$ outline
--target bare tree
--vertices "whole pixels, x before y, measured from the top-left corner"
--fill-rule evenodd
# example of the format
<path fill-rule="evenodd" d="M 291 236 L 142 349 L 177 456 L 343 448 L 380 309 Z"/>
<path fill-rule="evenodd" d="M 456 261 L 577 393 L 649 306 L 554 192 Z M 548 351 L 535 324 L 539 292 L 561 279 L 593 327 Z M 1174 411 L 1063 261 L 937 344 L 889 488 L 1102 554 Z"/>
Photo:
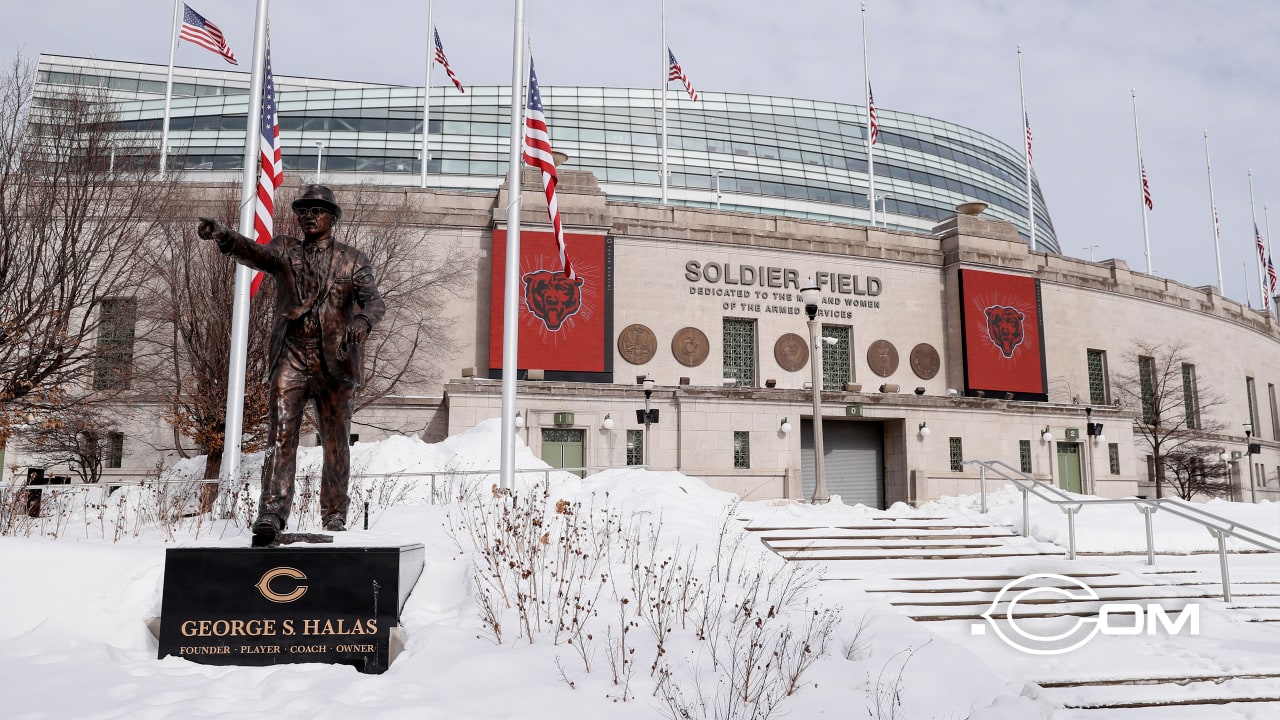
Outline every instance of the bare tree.
<path fill-rule="evenodd" d="M 233 225 L 238 215 L 238 192 L 230 186 L 213 190 L 212 197 L 198 197 L 207 190 L 197 186 L 158 224 L 146 247 L 147 281 L 140 293 L 143 298 L 139 311 L 141 345 L 147 351 L 138 358 L 137 371 L 166 406 L 165 420 L 170 424 L 173 436 L 171 449 L 186 457 L 183 438 L 194 444 L 198 453 L 207 455 L 205 479 L 217 479 L 224 447 L 228 372 L 236 263 L 222 255 L 215 244 L 197 238 L 194 207 Z M 269 276 L 251 302 L 247 355 L 247 375 L 242 442 L 247 451 L 259 450 L 265 442 L 267 411 L 266 389 L 259 379 L 267 376 L 270 303 L 274 290 Z"/>
<path fill-rule="evenodd" d="M 1225 399 L 1208 386 L 1201 384 L 1183 342 L 1163 345 L 1139 341 L 1129 350 L 1125 359 L 1126 373 L 1120 376 L 1118 389 L 1128 406 L 1141 409 L 1134 426 L 1142 441 L 1148 448 L 1154 464 L 1157 497 L 1163 497 L 1171 458 L 1181 462 L 1197 456 L 1196 446 L 1223 430 L 1224 424 L 1213 417 L 1213 411 L 1225 404 Z"/>
<path fill-rule="evenodd" d="M 138 360 L 138 371 L 165 401 L 174 449 L 184 455 L 183 438 L 196 446 L 197 453 L 208 454 L 205 479 L 218 478 L 223 446 L 235 263 L 221 254 L 216 245 L 195 237 L 196 214 L 213 214 L 234 228 L 238 214 L 237 188 L 198 188 L 173 206 L 171 216 L 160 223 L 148 245 L 148 280 L 139 312 L 141 337 L 148 352 Z M 343 218 L 336 234 L 341 239 L 369 253 L 388 312 L 366 343 L 365 380 L 358 399 L 357 410 L 401 389 L 433 380 L 436 371 L 427 352 L 450 348 L 450 320 L 441 313 L 449 294 L 461 289 L 474 268 L 474 259 L 448 246 L 431 246 L 425 228 L 412 224 L 417 212 L 405 193 L 385 193 L 360 187 L 342 194 Z M 251 307 L 242 442 L 247 452 L 261 448 L 266 441 L 268 352 L 273 284 L 267 276 Z M 302 190 L 292 184 L 277 191 L 274 227 L 278 234 L 297 232 L 289 204 Z M 315 424 L 310 418 L 304 432 Z"/>
<path fill-rule="evenodd" d="M 344 210 L 342 223 L 336 228 L 336 237 L 368 253 L 388 312 L 366 343 L 363 384 L 356 401 L 356 411 L 407 388 L 420 387 L 440 379 L 440 370 L 435 357 L 453 351 L 455 342 L 450 331 L 456 319 L 443 314 L 449 298 L 462 290 L 475 275 L 475 257 L 430 231 L 425 213 L 409 192 L 376 190 L 364 185 L 345 190 L 341 199 Z"/>
<path fill-rule="evenodd" d="M 115 421 L 98 405 L 78 408 L 65 408 L 54 414 L 47 413 L 21 434 L 19 446 L 38 463 L 46 467 L 65 465 L 85 483 L 98 483 L 111 452 L 111 435 L 118 430 Z"/>
<path fill-rule="evenodd" d="M 1164 461 L 1166 481 L 1179 498 L 1189 501 L 1196 495 L 1202 495 L 1208 497 L 1229 497 L 1231 492 L 1230 471 L 1228 465 L 1220 459 L 1222 447 L 1196 443 L 1187 443 L 1165 454 Z"/>
<path fill-rule="evenodd" d="M 132 136 L 119 132 L 103 89 L 75 85 L 34 95 L 35 66 L 18 56 L 0 78 L 0 445 L 19 421 L 55 416 L 92 398 L 129 387 L 130 344 L 125 334 L 117 334 L 112 342 L 100 341 L 104 304 L 134 298 L 144 238 L 155 221 L 155 208 L 166 206 L 173 185 L 156 180 L 154 150 L 139 146 Z M 110 305 L 127 315 L 129 302 Z M 124 333 L 128 324 L 120 321 L 115 328 Z"/>

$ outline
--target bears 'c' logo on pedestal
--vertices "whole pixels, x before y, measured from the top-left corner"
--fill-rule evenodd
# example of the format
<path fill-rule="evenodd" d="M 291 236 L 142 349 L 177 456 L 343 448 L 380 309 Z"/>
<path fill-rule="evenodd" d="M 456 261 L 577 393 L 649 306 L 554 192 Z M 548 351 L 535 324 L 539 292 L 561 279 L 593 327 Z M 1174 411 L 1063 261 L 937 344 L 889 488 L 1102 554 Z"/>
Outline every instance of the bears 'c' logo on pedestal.
<path fill-rule="evenodd" d="M 292 602 L 300 598 L 307 592 L 308 586 L 299 583 L 290 591 L 282 594 L 272 589 L 271 584 L 274 579 L 285 577 L 295 580 L 307 580 L 306 575 L 299 570 L 289 567 L 278 567 L 267 571 L 255 586 L 264 597 L 272 602 L 281 603 Z"/>
<path fill-rule="evenodd" d="M 545 324 L 547 329 L 553 332 L 558 331 L 566 320 L 581 310 L 583 278 L 570 279 L 562 273 L 544 270 L 523 274 L 524 296 L 525 304 L 530 312 Z"/>
<path fill-rule="evenodd" d="M 997 305 L 987 307 L 984 311 L 987 319 L 987 333 L 993 344 L 1000 349 L 1003 356 L 1007 359 L 1012 358 L 1014 351 L 1024 341 L 1024 313 L 1012 307 Z"/>

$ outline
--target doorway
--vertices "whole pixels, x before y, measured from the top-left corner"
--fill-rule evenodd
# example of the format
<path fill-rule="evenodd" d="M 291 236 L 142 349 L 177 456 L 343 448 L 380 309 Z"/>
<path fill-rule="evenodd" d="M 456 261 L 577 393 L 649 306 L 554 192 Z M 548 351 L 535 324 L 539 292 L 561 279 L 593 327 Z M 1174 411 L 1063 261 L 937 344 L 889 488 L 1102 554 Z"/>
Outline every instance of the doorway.
<path fill-rule="evenodd" d="M 1080 448 L 1080 443 L 1074 443 L 1058 442 L 1057 447 L 1058 471 L 1059 485 L 1061 489 L 1074 493 L 1082 493 L 1082 470 Z"/>
<path fill-rule="evenodd" d="M 585 429 L 543 428 L 541 432 L 541 448 L 543 461 L 556 468 L 574 468 L 573 472 L 581 477 L 584 458 Z"/>
<path fill-rule="evenodd" d="M 875 509 L 884 509 L 884 426 L 882 422 L 860 421 L 842 421 L 824 417 L 823 428 L 825 481 L 830 495 L 839 496 L 846 505 L 862 504 Z M 802 472 L 804 497 L 811 497 L 816 484 L 814 459 L 813 424 L 810 419 L 803 419 L 801 425 Z"/>

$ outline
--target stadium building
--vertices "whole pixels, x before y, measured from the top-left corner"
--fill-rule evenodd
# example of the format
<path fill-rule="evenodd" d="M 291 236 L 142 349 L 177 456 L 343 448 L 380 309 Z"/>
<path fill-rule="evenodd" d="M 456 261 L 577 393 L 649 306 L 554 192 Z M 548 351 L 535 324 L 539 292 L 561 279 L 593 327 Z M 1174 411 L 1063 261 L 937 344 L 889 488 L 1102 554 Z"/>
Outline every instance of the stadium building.
<path fill-rule="evenodd" d="M 886 192 L 887 227 L 869 227 L 863 108 L 813 101 L 708 93 L 696 104 L 671 102 L 670 203 L 658 203 L 658 94 L 653 90 L 546 88 L 543 95 L 555 148 L 565 153 L 558 198 L 577 279 L 561 274 L 539 179 L 526 171 L 523 187 L 518 411 L 521 439 L 550 465 L 575 468 L 640 464 L 683 472 L 747 497 L 808 497 L 814 488 L 812 345 L 798 291 L 811 276 L 821 288 L 821 410 L 827 485 L 845 500 L 878 507 L 977 490 L 979 476 L 966 459 L 998 460 L 1066 488 L 1109 496 L 1152 495 L 1153 464 L 1135 426 L 1142 402 L 1123 402 L 1125 377 L 1142 377 L 1134 343 L 1182 348 L 1186 423 L 1199 426 L 1202 400 L 1212 388 L 1224 402 L 1205 405 L 1227 430 L 1204 439 L 1231 472 L 1235 498 L 1280 498 L 1280 426 L 1275 387 L 1280 381 L 1280 328 L 1272 318 L 1221 296 L 1215 287 L 1196 288 L 1130 270 L 1122 260 L 1091 262 L 1060 256 L 1044 199 L 1036 195 L 1036 249 L 1029 248 L 1020 153 L 983 133 L 925 117 L 882 111 L 875 187 Z M 444 372 L 442 381 L 384 400 L 355 417 L 361 440 L 378 439 L 387 427 L 413 429 L 433 441 L 499 415 L 508 192 L 505 182 L 509 90 L 474 87 L 465 96 L 433 89 L 428 188 L 419 188 L 421 89 L 277 77 L 285 168 L 299 183 L 320 179 L 342 196 L 353 191 L 411 198 L 421 227 L 474 261 L 474 282 L 446 308 L 455 349 L 431 358 Z M 248 79 L 242 73 L 181 69 L 175 85 L 171 164 L 197 187 L 235 182 L 242 159 Z M 160 137 L 164 67 L 42 55 L 37 95 L 71 83 L 106 88 L 118 99 L 121 129 Z M 167 430 L 141 422 L 110 472 L 134 475 L 154 467 Z M 643 424 L 645 408 L 658 410 L 657 423 Z"/>

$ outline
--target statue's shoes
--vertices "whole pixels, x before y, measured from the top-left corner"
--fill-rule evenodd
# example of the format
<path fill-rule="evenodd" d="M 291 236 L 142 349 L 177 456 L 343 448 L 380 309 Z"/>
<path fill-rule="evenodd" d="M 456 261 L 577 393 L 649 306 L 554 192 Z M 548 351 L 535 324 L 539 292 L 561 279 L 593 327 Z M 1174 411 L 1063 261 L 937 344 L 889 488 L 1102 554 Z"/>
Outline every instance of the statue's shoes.
<path fill-rule="evenodd" d="M 277 537 L 283 529 L 284 523 L 280 517 L 272 513 L 264 513 L 257 518 L 252 526 L 253 539 L 252 544 L 256 547 L 270 545 Z"/>

